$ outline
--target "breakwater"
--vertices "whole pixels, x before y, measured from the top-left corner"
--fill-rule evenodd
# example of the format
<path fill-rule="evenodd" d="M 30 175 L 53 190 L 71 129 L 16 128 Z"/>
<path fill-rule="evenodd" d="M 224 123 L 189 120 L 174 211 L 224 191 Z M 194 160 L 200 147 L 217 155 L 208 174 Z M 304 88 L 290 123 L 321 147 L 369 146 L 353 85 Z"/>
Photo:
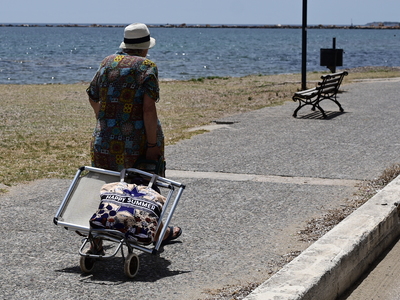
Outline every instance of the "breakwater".
<path fill-rule="evenodd" d="M 265 29 L 301 29 L 303 25 L 285 25 L 281 24 L 271 25 L 221 25 L 199 24 L 188 24 L 185 23 L 181 24 L 149 24 L 148 27 L 151 28 L 234 28 Z M 307 28 L 312 29 L 400 29 L 400 23 L 393 23 L 391 26 L 384 23 L 377 22 L 372 24 L 362 25 L 307 25 Z M 123 28 L 129 24 L 0 24 L 0 27 L 76 27 L 80 27 Z"/>

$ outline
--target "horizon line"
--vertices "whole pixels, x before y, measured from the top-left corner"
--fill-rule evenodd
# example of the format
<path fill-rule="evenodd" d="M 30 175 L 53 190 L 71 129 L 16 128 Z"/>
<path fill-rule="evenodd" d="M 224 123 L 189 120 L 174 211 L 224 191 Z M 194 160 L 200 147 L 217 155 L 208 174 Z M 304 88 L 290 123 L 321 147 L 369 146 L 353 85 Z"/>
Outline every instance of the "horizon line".
<path fill-rule="evenodd" d="M 177 23 L 146 23 L 146 25 L 151 26 L 214 26 L 302 26 L 302 24 L 292 24 L 278 23 L 274 24 L 258 23 L 239 23 L 235 24 L 219 23 L 193 23 L 179 22 Z M 1 22 L 0 25 L 29 25 L 83 25 L 87 26 L 94 25 L 110 25 L 121 26 L 128 25 L 131 23 L 109 23 L 77 22 L 21 22 Z M 307 24 L 307 26 L 367 26 L 375 24 L 390 24 L 400 26 L 400 21 L 374 21 L 363 24 L 352 24 L 354 23 L 346 24 Z"/>

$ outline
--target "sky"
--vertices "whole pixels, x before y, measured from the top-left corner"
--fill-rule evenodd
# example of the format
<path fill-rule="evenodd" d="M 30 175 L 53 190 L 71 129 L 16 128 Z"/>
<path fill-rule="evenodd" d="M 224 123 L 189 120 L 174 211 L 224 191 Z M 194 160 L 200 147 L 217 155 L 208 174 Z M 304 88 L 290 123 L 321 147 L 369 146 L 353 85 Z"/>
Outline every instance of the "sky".
<path fill-rule="evenodd" d="M 302 25 L 302 9 L 303 1 L 307 1 L 307 25 L 364 25 L 369 22 L 382 21 L 400 22 L 400 0 L 336 0 L 332 1 L 324 0 L 149 0 L 145 1 L 125 0 L 68 0 L 64 1 L 50 0 L 2 0 L 3 5 L 0 11 L 0 24 L 17 23 L 35 23 L 110 24 L 127 24 L 138 22 L 149 24 L 235 24 Z"/>

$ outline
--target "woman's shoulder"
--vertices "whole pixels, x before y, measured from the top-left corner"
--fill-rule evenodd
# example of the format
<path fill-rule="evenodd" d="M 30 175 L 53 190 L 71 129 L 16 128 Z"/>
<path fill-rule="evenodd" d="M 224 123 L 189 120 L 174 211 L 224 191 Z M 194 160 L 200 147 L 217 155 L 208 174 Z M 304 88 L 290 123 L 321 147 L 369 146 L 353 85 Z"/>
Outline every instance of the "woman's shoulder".
<path fill-rule="evenodd" d="M 157 67 L 156 63 L 151 60 L 147 58 L 144 58 L 143 63 L 145 65 L 149 67 Z"/>
<path fill-rule="evenodd" d="M 111 62 L 115 60 L 115 57 L 119 54 L 112 54 L 107 56 L 102 60 L 101 65 L 104 66 Z"/>
<path fill-rule="evenodd" d="M 145 57 L 137 56 L 127 55 L 123 53 L 115 53 L 104 58 L 100 66 L 104 68 L 121 69 L 128 69 L 135 70 L 135 73 L 140 74 L 147 74 L 141 76 L 146 76 L 150 74 L 154 74 L 158 77 L 158 69 L 156 63 L 149 59 Z"/>
<path fill-rule="evenodd" d="M 124 61 L 124 65 L 131 63 L 132 64 L 147 65 L 145 66 L 155 67 L 156 65 L 154 62 L 146 57 L 137 56 L 131 55 L 127 55 L 123 53 L 117 53 L 106 57 L 107 61 L 116 61 L 114 62 Z"/>

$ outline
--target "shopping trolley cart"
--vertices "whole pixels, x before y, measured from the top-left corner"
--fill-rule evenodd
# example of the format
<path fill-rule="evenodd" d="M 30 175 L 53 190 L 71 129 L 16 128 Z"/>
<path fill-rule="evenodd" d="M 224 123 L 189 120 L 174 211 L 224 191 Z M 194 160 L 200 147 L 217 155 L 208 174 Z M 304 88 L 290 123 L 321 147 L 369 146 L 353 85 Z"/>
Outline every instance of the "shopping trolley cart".
<path fill-rule="evenodd" d="M 80 258 L 80 267 L 83 273 L 92 273 L 96 260 L 114 257 L 120 250 L 124 261 L 124 272 L 130 279 L 136 275 L 139 268 L 139 257 L 132 251 L 135 249 L 154 255 L 158 253 L 172 217 L 185 187 L 184 185 L 175 181 L 148 172 L 133 168 L 126 169 L 120 172 L 85 166 L 79 168 L 56 214 L 54 218 L 54 223 L 65 228 L 65 229 L 74 231 L 80 235 L 84 236 L 79 252 Z M 159 189 L 161 193 L 166 193 L 166 199 L 159 220 L 158 224 L 163 224 L 159 238 L 156 242 L 147 245 L 131 241 L 126 238 L 125 234 L 118 230 L 112 229 L 94 229 L 89 225 L 89 221 L 99 206 L 100 202 L 100 190 L 104 184 L 121 181 L 129 180 L 129 178 L 145 182 L 153 189 Z M 98 253 L 94 253 L 86 249 L 95 239 L 107 241 L 117 245 L 111 254 Z M 124 247 L 128 249 L 128 255 L 124 254 Z"/>

